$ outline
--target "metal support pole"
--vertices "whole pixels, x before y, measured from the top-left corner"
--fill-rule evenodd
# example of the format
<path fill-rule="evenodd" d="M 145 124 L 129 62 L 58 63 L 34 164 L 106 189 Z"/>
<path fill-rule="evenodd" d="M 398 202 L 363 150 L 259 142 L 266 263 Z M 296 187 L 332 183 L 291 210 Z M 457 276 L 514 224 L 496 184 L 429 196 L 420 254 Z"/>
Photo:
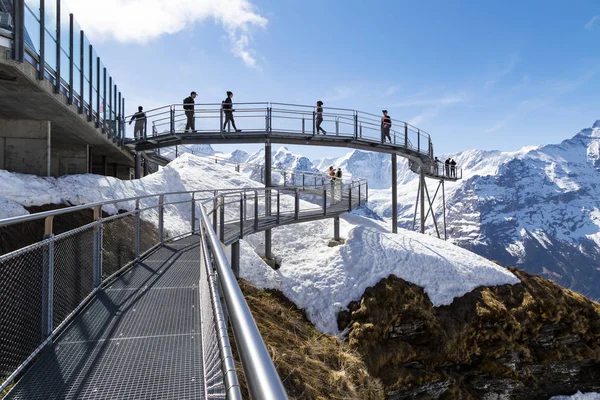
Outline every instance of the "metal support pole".
<path fill-rule="evenodd" d="M 176 106 L 172 105 L 170 107 L 170 133 L 174 133 L 175 131 L 175 107 Z"/>
<path fill-rule="evenodd" d="M 392 172 L 392 186 L 391 190 L 392 194 L 392 232 L 397 234 L 398 230 L 398 217 L 397 194 L 397 156 L 395 153 L 391 155 L 392 160 L 391 164 Z"/>
<path fill-rule="evenodd" d="M 277 190 L 277 211 L 276 220 L 276 224 L 279 225 L 280 221 L 280 192 L 281 191 Z"/>
<path fill-rule="evenodd" d="M 100 287 L 102 280 L 102 274 L 103 254 L 102 253 L 103 241 L 102 208 L 102 206 L 96 206 L 93 211 L 93 218 L 95 222 L 94 229 L 94 250 L 93 248 L 94 256 L 94 263 L 93 284 L 95 288 Z"/>
<path fill-rule="evenodd" d="M 254 230 L 257 231 L 258 231 L 258 220 L 259 216 L 258 197 L 258 192 L 259 191 L 255 190 L 255 194 L 254 209 Z"/>
<path fill-rule="evenodd" d="M 444 231 L 444 240 L 447 240 L 446 218 L 446 212 L 445 193 L 445 183 L 443 179 L 442 182 L 442 191 L 443 207 L 443 211 Z"/>
<path fill-rule="evenodd" d="M 243 239 L 244 235 L 244 224 L 245 208 L 245 204 L 246 194 L 244 193 L 245 194 L 240 194 L 240 211 L 239 209 L 240 215 L 240 239 Z"/>
<path fill-rule="evenodd" d="M 217 195 L 217 191 L 214 191 L 213 196 L 214 194 L 213 205 L 213 212 L 212 217 L 213 215 L 213 229 L 216 233 L 217 229 L 217 218 L 218 202 L 216 197 Z"/>
<path fill-rule="evenodd" d="M 136 218 L 135 244 L 135 248 L 136 260 L 139 261 L 141 250 L 141 212 L 139 211 L 139 207 L 140 199 L 136 200 L 136 210 L 135 214 Z"/>
<path fill-rule="evenodd" d="M 265 187 L 269 189 L 272 185 L 272 159 L 271 144 L 269 140 L 265 144 Z M 272 246 L 272 232 L 270 228 L 265 231 L 265 257 L 268 259 L 272 259 L 272 254 L 271 250 Z M 265 203 L 266 215 L 271 215 L 271 190 L 265 190 Z M 256 214 L 255 225 L 255 230 L 258 230 L 258 198 L 257 196 L 255 214 Z M 270 108 L 269 109 L 269 129 L 270 127 L 271 117 Z M 284 176 L 284 186 L 285 184 L 285 174 Z M 279 212 L 278 217 L 279 219 Z"/>
<path fill-rule="evenodd" d="M 45 68 L 45 33 L 46 35 L 45 26 L 45 0 L 40 0 L 40 32 L 39 41 L 40 45 L 39 54 L 39 63 L 38 70 L 37 79 L 43 81 L 45 73 L 44 74 Z M 20 2 L 24 2 L 23 0 Z"/>
<path fill-rule="evenodd" d="M 70 40 L 69 45 L 69 89 L 68 103 L 69 105 L 73 104 L 74 96 L 74 59 L 73 61 L 74 53 L 74 17 L 72 13 L 69 16 L 69 36 Z"/>
<path fill-rule="evenodd" d="M 325 187 L 323 189 L 323 215 L 327 215 L 327 191 Z"/>
<path fill-rule="evenodd" d="M 273 230 L 269 229 L 265 231 L 265 258 L 269 260 L 273 260 L 272 245 L 272 231 Z"/>
<path fill-rule="evenodd" d="M 303 114 L 302 119 L 302 134 L 306 133 L 305 132 L 305 117 Z"/>
<path fill-rule="evenodd" d="M 88 67 L 89 71 L 88 98 L 88 121 L 91 122 L 93 121 L 93 64 L 93 47 L 90 43 L 89 48 Z"/>
<path fill-rule="evenodd" d="M 50 225 L 50 230 L 46 229 L 46 233 L 43 238 L 48 241 L 48 246 L 43 248 L 42 292 L 42 324 L 41 328 L 42 334 L 45 337 L 49 336 L 52 332 L 53 328 L 53 303 L 54 297 L 53 293 L 54 285 L 54 236 L 52 233 L 52 217 L 47 217 L 46 222 L 46 226 Z"/>
<path fill-rule="evenodd" d="M 358 207 L 362 206 L 361 205 L 361 186 L 362 186 L 359 180 L 358 189 Z"/>
<path fill-rule="evenodd" d="M 417 141 L 418 146 L 417 147 L 417 151 L 420 152 L 420 130 L 418 130 Z"/>
<path fill-rule="evenodd" d="M 352 188 L 351 183 L 348 188 L 349 198 L 349 206 L 348 211 L 351 211 L 352 209 Z"/>
<path fill-rule="evenodd" d="M 297 220 L 298 220 L 299 216 L 299 207 L 300 209 L 299 200 L 299 191 L 297 187 L 295 189 L 295 195 L 294 214 L 294 219 Z"/>
<path fill-rule="evenodd" d="M 107 95 L 107 70 L 104 66 L 103 71 L 103 89 L 102 87 L 103 92 L 102 109 L 103 115 L 102 132 L 110 134 L 110 132 L 107 132 L 107 125 L 106 121 L 107 109 L 107 101 L 106 103 Z"/>
<path fill-rule="evenodd" d="M 429 195 L 428 190 L 426 185 L 425 188 L 425 189 L 429 206 L 429 209 L 431 211 L 432 217 L 438 238 L 441 238 L 437 224 L 437 222 L 435 214 L 433 208 L 433 203 Z M 429 214 L 429 210 L 428 213 L 427 215 Z"/>
<path fill-rule="evenodd" d="M 196 214 L 196 206 L 195 193 L 192 193 L 191 206 L 191 232 L 192 234 L 196 232 L 195 226 Z"/>
<path fill-rule="evenodd" d="M 408 126 L 406 122 L 405 125 L 405 143 L 404 147 L 407 148 L 408 148 Z"/>
<path fill-rule="evenodd" d="M 287 177 L 287 173 L 285 170 L 283 173 L 283 184 L 284 188 L 286 185 Z"/>
<path fill-rule="evenodd" d="M 231 244 L 231 266 L 233 273 L 236 278 L 239 278 L 240 272 L 240 243 L 241 242 L 237 241 Z"/>
<path fill-rule="evenodd" d="M 13 27 L 13 36 L 12 57 L 16 62 L 21 63 L 24 61 L 24 46 L 25 26 L 25 22 L 24 15 L 25 11 L 24 0 L 13 0 L 13 16 L 14 20 Z M 40 19 L 44 18 L 43 13 Z M 43 66 L 42 69 L 43 72 Z"/>
<path fill-rule="evenodd" d="M 55 80 L 54 93 L 56 94 L 60 93 L 61 81 L 61 10 L 61 0 L 56 0 L 56 9 L 54 10 L 56 14 L 56 46 L 55 53 L 56 57 Z"/>
<path fill-rule="evenodd" d="M 142 159 L 141 154 L 140 152 L 136 152 L 135 155 L 135 176 L 134 174 L 135 179 L 140 179 L 141 177 L 141 165 Z"/>
<path fill-rule="evenodd" d="M 158 203 L 159 211 L 159 235 L 160 243 L 164 245 L 164 195 L 160 195 L 159 198 L 159 205 Z"/>
<path fill-rule="evenodd" d="M 224 196 L 220 196 L 220 225 L 219 227 L 220 235 L 219 235 L 221 242 L 224 242 L 225 232 L 225 201 Z"/>
<path fill-rule="evenodd" d="M 420 231 L 423 235 L 425 232 L 425 178 L 424 169 L 423 165 L 421 165 L 420 170 L 420 183 L 421 181 L 420 190 L 420 212 L 421 224 Z"/>
<path fill-rule="evenodd" d="M 418 188 L 417 193 L 415 204 L 415 207 L 413 217 L 413 224 L 412 229 L 414 230 L 416 226 L 416 221 L 418 209 L 420 193 L 421 193 L 421 179 L 419 178 Z"/>
<path fill-rule="evenodd" d="M 313 129 L 313 136 L 315 136 L 316 132 L 316 111 L 313 111 L 313 121 L 312 125 Z"/>
<path fill-rule="evenodd" d="M 336 241 L 340 241 L 340 218 L 338 217 L 334 217 L 334 240 Z"/>
<path fill-rule="evenodd" d="M 96 57 L 96 102 L 97 100 L 96 109 L 96 113 L 97 117 L 95 125 L 97 129 L 100 125 L 100 105 L 101 107 L 100 100 L 100 57 Z"/>
<path fill-rule="evenodd" d="M 354 120 L 354 138 L 355 140 L 358 139 L 358 115 L 355 111 Z"/>
<path fill-rule="evenodd" d="M 79 64 L 80 62 L 79 68 L 80 72 L 79 77 L 80 81 L 79 90 L 79 114 L 84 114 L 84 105 L 85 101 L 84 92 L 85 88 L 84 84 L 85 84 L 84 78 L 85 56 L 85 50 L 84 39 L 85 37 L 83 29 L 79 32 L 80 38 L 80 57 Z"/>

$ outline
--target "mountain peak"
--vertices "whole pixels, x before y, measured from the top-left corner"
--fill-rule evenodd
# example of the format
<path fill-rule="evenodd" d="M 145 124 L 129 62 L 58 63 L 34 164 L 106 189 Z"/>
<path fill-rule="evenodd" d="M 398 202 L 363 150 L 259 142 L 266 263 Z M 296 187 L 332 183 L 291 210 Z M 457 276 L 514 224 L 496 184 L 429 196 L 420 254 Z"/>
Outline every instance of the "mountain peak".
<path fill-rule="evenodd" d="M 594 124 L 592 128 L 594 129 L 599 128 L 600 128 L 600 120 L 597 120 Z"/>

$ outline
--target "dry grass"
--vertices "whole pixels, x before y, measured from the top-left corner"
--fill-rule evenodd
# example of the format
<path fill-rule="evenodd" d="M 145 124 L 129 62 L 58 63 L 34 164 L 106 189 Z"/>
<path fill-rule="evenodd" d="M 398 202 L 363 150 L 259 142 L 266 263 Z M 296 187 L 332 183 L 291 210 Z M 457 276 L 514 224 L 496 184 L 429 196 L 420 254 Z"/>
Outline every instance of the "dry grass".
<path fill-rule="evenodd" d="M 333 337 L 319 333 L 306 318 L 304 313 L 277 291 L 260 291 L 241 279 L 240 285 L 266 344 L 270 352 L 290 399 L 363 399 L 367 400 L 384 399 L 384 393 L 380 382 L 369 374 L 364 363 L 356 351 L 351 350 L 349 346 Z"/>

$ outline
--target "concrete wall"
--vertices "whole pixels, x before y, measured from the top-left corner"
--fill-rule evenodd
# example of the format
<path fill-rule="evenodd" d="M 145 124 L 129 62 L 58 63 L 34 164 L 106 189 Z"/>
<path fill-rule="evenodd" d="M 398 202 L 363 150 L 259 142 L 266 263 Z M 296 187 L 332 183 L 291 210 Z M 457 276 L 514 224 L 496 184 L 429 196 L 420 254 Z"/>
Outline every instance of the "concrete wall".
<path fill-rule="evenodd" d="M 53 146 L 51 150 L 51 175 L 56 177 L 65 175 L 78 174 L 84 174 L 88 172 L 88 149 L 87 145 L 69 145 L 68 147 L 64 146 Z"/>
<path fill-rule="evenodd" d="M 46 121 L 12 120 L 0 119 L 0 168 L 8 171 L 45 176 L 49 174 L 48 167 L 49 148 L 50 138 L 50 122 Z"/>

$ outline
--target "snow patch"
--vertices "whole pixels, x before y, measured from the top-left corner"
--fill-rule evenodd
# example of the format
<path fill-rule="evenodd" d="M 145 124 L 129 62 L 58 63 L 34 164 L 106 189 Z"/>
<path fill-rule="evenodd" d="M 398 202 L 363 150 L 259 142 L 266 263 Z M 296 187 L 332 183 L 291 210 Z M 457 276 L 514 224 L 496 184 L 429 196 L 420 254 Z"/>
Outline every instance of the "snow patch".
<path fill-rule="evenodd" d="M 579 390 L 577 393 L 571 396 L 555 396 L 550 398 L 550 400 L 600 400 L 600 394 L 598 393 L 581 393 Z"/>

